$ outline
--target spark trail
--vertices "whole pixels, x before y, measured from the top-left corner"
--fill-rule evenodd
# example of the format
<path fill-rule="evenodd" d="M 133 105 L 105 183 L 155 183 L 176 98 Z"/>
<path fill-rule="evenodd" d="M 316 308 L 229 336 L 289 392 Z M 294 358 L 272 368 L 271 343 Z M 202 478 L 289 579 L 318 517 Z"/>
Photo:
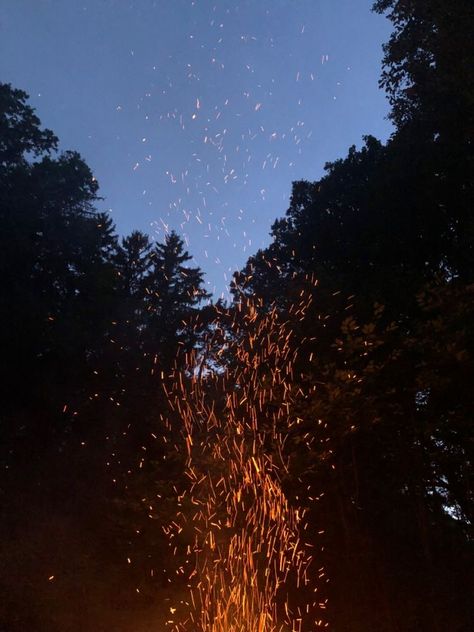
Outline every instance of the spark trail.
<path fill-rule="evenodd" d="M 166 530 L 170 538 L 178 541 L 180 532 L 189 533 L 186 548 L 190 595 L 188 612 L 170 623 L 175 629 L 208 632 L 272 632 L 312 630 L 327 626 L 320 614 L 326 604 L 319 603 L 308 572 L 312 559 L 302 538 L 305 511 L 291 504 L 285 494 L 282 479 L 288 472 L 288 460 L 284 455 L 291 414 L 293 365 L 298 353 L 292 343 L 290 325 L 284 322 L 276 309 L 266 312 L 249 299 L 244 299 L 237 307 L 220 313 L 207 343 L 207 349 L 187 358 L 187 365 L 197 368 L 187 376 L 177 373 L 168 396 L 171 406 L 182 419 L 187 452 L 186 473 L 189 484 L 180 497 L 181 505 L 190 509 L 179 512 Z M 302 317 L 311 301 L 309 295 L 301 297 L 300 305 L 294 305 L 293 314 Z M 312 597 L 302 604 L 298 594 Z M 226 356 L 225 369 L 219 359 Z"/>

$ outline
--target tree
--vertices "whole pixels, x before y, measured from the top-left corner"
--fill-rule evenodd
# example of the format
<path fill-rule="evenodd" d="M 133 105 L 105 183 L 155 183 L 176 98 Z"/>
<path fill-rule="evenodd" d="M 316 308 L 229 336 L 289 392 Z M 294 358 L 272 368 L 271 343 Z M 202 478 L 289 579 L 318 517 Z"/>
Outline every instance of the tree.
<path fill-rule="evenodd" d="M 374 11 L 387 13 L 395 28 L 389 41 L 384 47 L 383 69 L 380 84 L 386 91 L 392 108 L 390 117 L 398 128 L 391 142 L 397 151 L 403 153 L 407 165 L 425 167 L 423 181 L 424 190 L 433 194 L 426 200 L 425 211 L 426 221 L 440 213 L 444 218 L 446 245 L 448 252 L 447 264 L 452 274 L 460 275 L 468 282 L 473 281 L 474 267 L 473 173 L 474 165 L 474 44 L 472 38 L 474 27 L 474 8 L 470 0 L 437 0 L 429 3 L 422 0 L 378 0 L 374 5 Z"/>
<path fill-rule="evenodd" d="M 386 14 L 395 27 L 390 39 L 384 46 L 383 70 L 380 85 L 387 91 L 392 110 L 390 116 L 399 131 L 408 125 L 422 127 L 427 138 L 438 135 L 457 144 L 458 149 L 472 143 L 474 96 L 473 66 L 474 50 L 472 39 L 472 30 L 474 22 L 474 10 L 470 0 L 438 0 L 428 3 L 421 0 L 377 0 L 374 4 L 374 11 Z M 466 129 L 471 131 L 467 138 L 463 133 Z"/>
<path fill-rule="evenodd" d="M 326 166 L 326 174 L 317 182 L 295 182 L 287 215 L 273 224 L 271 245 L 250 258 L 245 269 L 235 277 L 234 294 L 236 308 L 242 296 L 252 296 L 262 310 L 279 309 L 291 324 L 294 345 L 302 351 L 294 372 L 295 410 L 302 423 L 292 429 L 286 445 L 292 466 L 287 488 L 302 497 L 308 485 L 322 493 L 310 523 L 328 534 L 322 558 L 333 580 L 331 620 L 337 629 L 418 630 L 467 629 L 471 615 L 466 582 L 472 557 L 471 481 L 468 471 L 472 458 L 472 397 L 466 384 L 473 380 L 471 295 L 474 266 L 473 175 L 473 91 L 472 3 L 460 1 L 380 0 L 374 9 L 388 12 L 396 30 L 386 48 L 381 84 L 388 92 L 396 130 L 386 145 L 368 136 L 362 149 L 350 148 L 347 156 Z M 295 300 L 301 288 L 317 279 L 311 307 L 304 317 Z"/>
<path fill-rule="evenodd" d="M 173 231 L 166 238 L 164 244 L 156 244 L 151 254 L 152 268 L 146 278 L 147 336 L 150 352 L 157 354 L 166 368 L 172 365 L 179 347 L 183 351 L 190 350 L 197 340 L 197 333 L 193 327 L 193 320 L 197 315 L 197 306 L 211 295 L 203 288 L 203 272 L 198 268 L 185 266 L 192 258 L 185 249 L 182 239 Z"/>
<path fill-rule="evenodd" d="M 124 356 L 133 351 L 136 363 L 138 355 L 142 353 L 143 338 L 147 322 L 146 301 L 146 280 L 150 272 L 152 264 L 151 251 L 152 246 L 147 235 L 139 231 L 133 231 L 130 235 L 122 239 L 121 245 L 118 247 L 115 259 L 117 282 L 119 288 L 120 300 L 119 314 L 117 316 L 117 337 Z"/>
<path fill-rule="evenodd" d="M 36 156 L 48 154 L 56 149 L 58 140 L 50 130 L 40 130 L 40 121 L 34 113 L 33 108 L 26 103 L 28 96 L 24 91 L 13 89 L 10 84 L 0 83 L 0 164 L 2 171 L 13 170 L 18 167 L 27 166 L 27 153 Z"/>
<path fill-rule="evenodd" d="M 0 463 L 2 475 L 2 541 L 17 540 L 17 544 L 2 552 L 0 582 L 5 599 L 0 612 L 1 626 L 14 630 L 49 626 L 55 615 L 45 614 L 45 601 L 41 592 L 26 587 L 33 573 L 43 573 L 42 559 L 48 557 L 63 578 L 69 575 L 96 594 L 96 571 L 89 562 L 93 558 L 107 569 L 102 586 L 111 595 L 115 576 L 127 595 L 133 592 L 123 559 L 124 548 L 135 537 L 142 570 L 149 569 L 149 555 L 153 547 L 163 559 L 163 541 L 142 502 L 159 491 L 166 497 L 180 471 L 180 458 L 170 459 L 170 444 L 153 438 L 165 436 L 166 401 L 161 386 L 180 348 L 189 349 L 195 344 L 199 333 L 195 326 L 200 301 L 209 296 L 203 288 L 201 270 L 186 266 L 190 258 L 180 238 L 173 232 L 164 243 L 152 247 L 147 236 L 137 231 L 119 241 L 109 214 L 97 212 L 98 185 L 88 166 L 76 152 L 56 153 L 57 139 L 51 131 L 42 129 L 25 93 L 0 83 L 0 269 L 2 285 L 0 300 L 0 381 L 2 392 Z M 59 528 L 65 539 L 64 547 L 55 548 Z M 25 612 L 18 606 L 20 593 L 28 598 Z M 84 533 L 94 533 L 87 543 L 81 542 Z M 26 582 L 11 582 L 14 572 Z M 145 535 L 140 544 L 136 529 Z"/>
<path fill-rule="evenodd" d="M 3 355 L 1 382 L 6 394 L 6 402 L 14 400 L 26 381 L 42 397 L 48 394 L 47 367 L 62 364 L 61 382 L 80 371 L 87 356 L 95 352 L 108 327 L 105 303 L 94 300 L 100 295 L 103 299 L 114 291 L 109 257 L 115 246 L 115 238 L 109 218 L 94 212 L 98 186 L 89 168 L 76 152 L 66 152 L 58 156 L 54 155 L 57 140 L 49 130 L 41 130 L 39 120 L 26 102 L 27 95 L 4 84 L 0 85 L 0 124 L 2 131 L 0 146 L 0 220 L 2 228 L 0 239 L 0 269 L 2 277 L 2 296 L 0 305 L 1 339 Z"/>

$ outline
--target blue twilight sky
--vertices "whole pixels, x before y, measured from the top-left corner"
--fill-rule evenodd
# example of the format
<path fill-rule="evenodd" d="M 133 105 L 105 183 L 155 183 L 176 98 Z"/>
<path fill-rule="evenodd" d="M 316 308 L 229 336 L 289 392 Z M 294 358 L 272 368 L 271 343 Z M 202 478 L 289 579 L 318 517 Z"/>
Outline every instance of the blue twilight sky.
<path fill-rule="evenodd" d="M 0 79 L 28 92 L 42 122 L 59 136 L 62 149 L 77 149 L 94 171 L 104 200 L 98 208 L 110 211 L 121 235 L 139 228 L 161 242 L 166 230 L 175 229 L 184 237 L 197 264 L 206 272 L 207 287 L 219 297 L 233 274 L 258 248 L 268 245 L 271 223 L 286 212 L 292 180 L 320 178 L 325 162 L 345 155 L 350 144 L 360 145 L 362 134 L 371 133 L 385 140 L 390 133 L 385 95 L 377 87 L 383 45 L 390 33 L 390 22 L 370 12 L 371 0 L 0 0 Z"/>

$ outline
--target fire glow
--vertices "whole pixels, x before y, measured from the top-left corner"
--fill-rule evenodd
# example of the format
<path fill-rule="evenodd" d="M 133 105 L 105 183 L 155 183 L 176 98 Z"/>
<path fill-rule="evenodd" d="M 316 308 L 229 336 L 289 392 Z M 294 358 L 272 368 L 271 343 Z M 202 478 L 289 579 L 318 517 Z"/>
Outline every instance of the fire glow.
<path fill-rule="evenodd" d="M 180 509 L 165 531 L 174 543 L 179 542 L 181 533 L 189 534 L 186 546 L 189 596 L 189 608 L 172 608 L 178 618 L 168 622 L 174 629 L 207 632 L 299 632 L 327 627 L 321 615 L 327 605 L 317 597 L 318 589 L 310 579 L 311 549 L 302 539 L 305 510 L 291 505 L 285 494 L 282 479 L 288 472 L 289 461 L 284 455 L 288 431 L 291 426 L 292 374 L 297 352 L 291 343 L 291 331 L 276 309 L 263 314 L 250 299 L 243 298 L 236 311 L 222 311 L 219 318 L 227 321 L 227 333 L 223 334 L 217 321 L 205 348 L 187 359 L 187 365 L 200 367 L 187 379 L 178 373 L 174 376 L 168 397 L 172 409 L 178 413 L 184 425 L 184 440 L 187 450 L 186 474 L 189 484 L 180 494 Z M 303 316 L 311 300 L 308 293 L 294 308 L 294 314 Z M 216 369 L 216 361 L 223 355 L 233 358 L 226 369 Z M 307 603 L 298 603 L 298 594 L 306 596 Z"/>

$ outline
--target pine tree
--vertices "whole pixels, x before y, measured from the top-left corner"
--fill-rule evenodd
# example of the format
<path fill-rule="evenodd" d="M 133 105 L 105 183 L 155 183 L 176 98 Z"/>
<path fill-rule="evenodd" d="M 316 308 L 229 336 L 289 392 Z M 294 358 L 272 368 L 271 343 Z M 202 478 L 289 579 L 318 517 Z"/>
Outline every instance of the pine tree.
<path fill-rule="evenodd" d="M 197 316 L 199 303 L 211 296 L 203 287 L 203 274 L 199 267 L 190 267 L 186 265 L 192 258 L 184 248 L 183 240 L 173 231 L 166 238 L 164 244 L 156 244 L 151 254 L 152 268 L 146 279 L 146 304 L 148 313 L 147 332 L 151 350 L 160 357 L 165 366 L 169 366 L 173 361 L 179 347 L 183 350 L 190 349 L 196 341 L 197 333 L 194 329 L 193 318 Z"/>

